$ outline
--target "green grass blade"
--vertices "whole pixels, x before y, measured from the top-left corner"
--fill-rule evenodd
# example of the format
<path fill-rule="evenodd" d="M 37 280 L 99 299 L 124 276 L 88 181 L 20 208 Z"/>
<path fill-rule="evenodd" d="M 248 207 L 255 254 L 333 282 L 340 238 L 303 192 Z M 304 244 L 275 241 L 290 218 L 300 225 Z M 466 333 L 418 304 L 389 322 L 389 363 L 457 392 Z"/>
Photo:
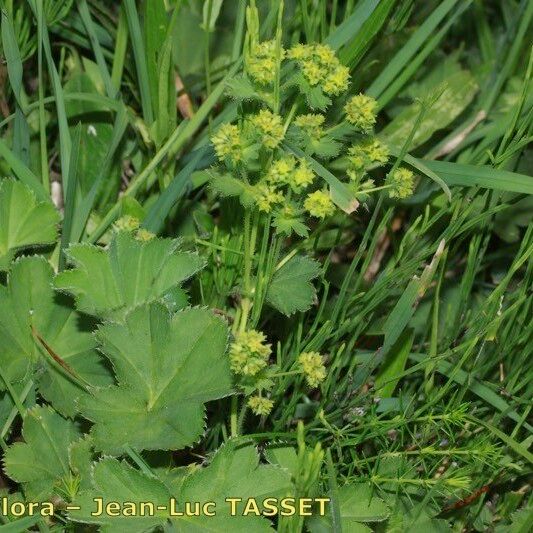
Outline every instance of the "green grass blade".
<path fill-rule="evenodd" d="M 381 95 L 394 81 L 409 64 L 415 55 L 422 47 L 427 40 L 432 37 L 433 33 L 439 24 L 456 5 L 459 0 L 444 0 L 416 31 L 408 41 L 393 58 L 371 85 L 366 92 L 371 96 L 378 99 Z"/>
<path fill-rule="evenodd" d="M 12 148 L 13 152 L 26 166 L 30 166 L 30 130 L 26 118 L 17 103 L 14 122 L 13 135 L 13 141 Z"/>
<path fill-rule="evenodd" d="M 238 70 L 241 66 L 241 61 L 238 61 L 215 88 L 190 120 L 182 122 L 174 131 L 165 143 L 146 166 L 130 184 L 124 195 L 129 196 L 135 196 L 138 191 L 144 186 L 157 167 L 163 160 L 167 156 L 171 157 L 177 153 L 190 138 L 194 135 L 204 122 L 214 106 L 222 95 L 225 88 L 227 79 L 235 75 Z M 107 214 L 97 228 L 94 230 L 89 239 L 92 242 L 96 242 L 115 219 L 120 210 L 120 205 L 116 204 Z"/>
<path fill-rule="evenodd" d="M 84 25 L 94 53 L 97 64 L 105 86 L 107 95 L 112 99 L 116 94 L 117 90 L 113 84 L 101 46 L 98 40 L 87 2 L 87 0 L 78 0 L 78 9 Z"/>
<path fill-rule="evenodd" d="M 150 86 L 144 41 L 141 30 L 137 9 L 135 4 L 135 0 L 125 0 L 123 4 L 125 9 L 129 28 L 131 42 L 136 66 L 144 120 L 150 126 L 153 122 L 154 118 Z"/>
<path fill-rule="evenodd" d="M 449 186 L 457 185 L 467 187 L 476 186 L 489 189 L 528 194 L 533 194 L 533 177 L 508 171 L 497 169 L 487 166 L 476 166 L 450 162 L 422 160 L 422 164 L 441 178 Z"/>
<path fill-rule="evenodd" d="M 2 9 L 1 18 L 1 37 L 6 66 L 11 87 L 16 100 L 21 109 L 24 109 L 22 98 L 23 92 L 22 82 L 23 68 L 19 49 L 16 38 L 11 15 L 6 11 Z"/>
<path fill-rule="evenodd" d="M 65 202 L 64 209 L 64 216 L 61 235 L 59 263 L 59 271 L 65 267 L 66 261 L 65 252 L 71 240 L 71 235 L 76 208 L 76 198 L 78 178 L 78 166 L 79 154 L 81 147 L 81 130 L 82 126 L 80 122 L 76 127 L 74 135 L 74 139 L 71 152 L 71 158 L 69 166 L 69 174 L 67 184 L 67 189 L 64 193 Z"/>
<path fill-rule="evenodd" d="M 18 158 L 14 155 L 1 138 L 0 141 L 0 155 L 10 167 L 16 177 L 35 192 L 36 196 L 41 200 L 50 200 L 41 182 L 25 164 Z"/>
<path fill-rule="evenodd" d="M 85 228 L 88 218 L 93 207 L 102 184 L 106 178 L 116 152 L 122 140 L 128 124 L 128 120 L 125 107 L 122 107 L 116 115 L 114 126 L 109 148 L 101 165 L 99 173 L 91 188 L 76 210 L 70 242 L 79 242 Z"/>
<path fill-rule="evenodd" d="M 159 88 L 158 80 L 160 76 L 159 59 L 163 52 L 163 46 L 168 33 L 169 21 L 166 10 L 165 2 L 143 2 L 140 7 L 143 24 L 143 32 L 147 72 L 147 76 L 150 86 L 150 93 L 153 99 L 153 106 L 154 116 L 157 116 L 161 103 L 157 97 Z M 174 14 L 179 8 L 179 1 L 173 9 Z"/>
<path fill-rule="evenodd" d="M 389 350 L 380 366 L 375 382 L 375 387 L 380 397 L 391 398 L 399 381 L 399 377 L 405 369 L 405 367 L 414 339 L 414 335 L 413 330 L 405 330 L 393 347 Z"/>
<path fill-rule="evenodd" d="M 53 60 L 49 36 L 44 16 L 43 7 L 43 0 L 29 0 L 30 5 L 34 11 L 39 29 L 39 33 L 42 37 L 42 44 L 47 62 L 53 90 L 55 97 L 58 124 L 59 128 L 60 154 L 61 168 L 64 194 L 68 187 L 67 183 L 69 174 L 69 168 L 71 145 L 71 141 L 67 119 L 64 100 L 64 95 L 59 75 Z"/>
<path fill-rule="evenodd" d="M 396 4 L 398 0 L 382 0 L 371 13 L 354 36 L 339 52 L 339 58 L 342 63 L 349 66 L 353 69 L 359 62 L 375 37 L 383 27 L 388 19 L 389 15 Z"/>
<path fill-rule="evenodd" d="M 15 35 L 11 13 L 3 10 L 1 17 L 1 35 L 3 51 L 5 58 L 9 81 L 16 101 L 15 117 L 14 121 L 12 150 L 15 156 L 19 158 L 25 165 L 29 166 L 30 162 L 30 133 L 28 124 L 23 111 L 25 107 L 24 102 L 25 97 L 22 80 L 23 74 L 23 67 L 20 52 Z"/>
<path fill-rule="evenodd" d="M 38 105 L 39 127 L 40 166 L 41 170 L 41 179 L 47 194 L 50 194 L 50 182 L 49 167 L 48 146 L 46 132 L 46 126 L 47 122 L 46 118 L 44 101 L 45 97 L 43 66 L 43 50 L 42 25 L 38 25 L 37 30 L 38 77 Z"/>
<path fill-rule="evenodd" d="M 379 6 L 381 0 L 363 0 L 349 17 L 338 26 L 327 38 L 324 42 L 336 50 L 338 50 L 356 37 L 365 22 Z"/>
<path fill-rule="evenodd" d="M 481 100 L 480 107 L 487 112 L 493 107 L 505 83 L 512 74 L 520 58 L 524 41 L 527 37 L 531 22 L 533 19 L 533 2 L 530 0 L 522 0 L 519 7 L 516 12 L 514 23 L 509 29 L 506 40 L 509 44 L 509 48 L 502 48 L 503 63 L 497 62 L 497 67 L 493 72 L 493 76 L 487 80 L 487 83 L 484 89 L 484 94 Z"/>
<path fill-rule="evenodd" d="M 120 88 L 123 73 L 128 41 L 128 28 L 127 21 L 123 5 L 121 5 L 119 13 L 113 58 L 111 77 L 112 82 L 114 87 Z"/>
<path fill-rule="evenodd" d="M 331 533 L 342 533 L 341 513 L 340 510 L 339 493 L 335 468 L 331 453 L 331 449 L 329 447 L 326 452 L 327 477 L 329 490 L 330 504 L 329 504 L 331 520 Z"/>
<path fill-rule="evenodd" d="M 142 225 L 146 229 L 154 233 L 158 233 L 162 228 L 166 218 L 175 204 L 185 193 L 190 182 L 189 178 L 194 171 L 208 166 L 214 162 L 214 158 L 210 157 L 204 164 L 199 164 L 208 151 L 207 147 L 202 149 L 198 149 L 196 153 L 189 162 L 173 179 L 165 190 L 161 194 L 157 200 L 151 207 Z"/>
<path fill-rule="evenodd" d="M 396 343 L 401 335 L 408 325 L 415 312 L 419 302 L 425 293 L 432 279 L 444 250 L 445 243 L 443 239 L 438 245 L 431 263 L 425 267 L 420 277 L 416 276 L 410 281 L 400 298 L 390 313 L 383 327 L 385 334 L 382 351 L 385 356 Z"/>
<path fill-rule="evenodd" d="M 468 0 L 461 4 L 459 8 L 453 12 L 453 13 L 439 31 L 428 40 L 423 47 L 420 52 L 405 65 L 394 79 L 386 88 L 379 97 L 378 102 L 381 109 L 396 96 L 408 80 L 419 71 L 424 62 L 428 57 L 436 48 L 443 38 L 448 32 L 457 19 L 461 17 L 465 10 L 469 7 L 471 2 Z M 369 89 L 371 92 L 372 86 Z"/>
<path fill-rule="evenodd" d="M 157 72 L 155 73 L 157 101 L 157 128 L 158 134 L 156 138 L 156 143 L 162 143 L 176 126 L 174 71 L 172 60 L 172 47 L 174 30 L 180 6 L 178 2 L 173 12 L 170 21 L 167 26 L 165 35 L 158 54 Z"/>
<path fill-rule="evenodd" d="M 124 105 L 121 101 L 109 98 L 101 94 L 95 93 L 72 92 L 63 95 L 63 99 L 65 102 L 72 101 L 80 101 L 99 104 L 100 106 L 104 106 L 111 110 L 118 112 Z M 15 113 L 13 113 L 0 122 L 0 128 L 12 122 L 15 118 Z M 33 102 L 27 105 L 26 110 L 28 113 L 38 108 L 41 102 Z M 45 105 L 56 102 L 56 96 L 50 96 L 43 98 L 42 103 Z"/>
<path fill-rule="evenodd" d="M 245 27 L 245 16 L 247 0 L 238 0 L 238 10 L 234 30 L 234 37 L 232 51 L 232 61 L 236 61 L 239 57 L 241 53 L 242 49 L 244 31 Z"/>
<path fill-rule="evenodd" d="M 407 163 L 413 167 L 439 185 L 448 198 L 448 200 L 451 200 L 451 192 L 447 184 L 443 179 L 420 160 L 415 158 L 408 154 L 405 154 L 403 158 L 403 162 Z M 396 150 L 390 150 L 395 155 L 397 155 Z"/>

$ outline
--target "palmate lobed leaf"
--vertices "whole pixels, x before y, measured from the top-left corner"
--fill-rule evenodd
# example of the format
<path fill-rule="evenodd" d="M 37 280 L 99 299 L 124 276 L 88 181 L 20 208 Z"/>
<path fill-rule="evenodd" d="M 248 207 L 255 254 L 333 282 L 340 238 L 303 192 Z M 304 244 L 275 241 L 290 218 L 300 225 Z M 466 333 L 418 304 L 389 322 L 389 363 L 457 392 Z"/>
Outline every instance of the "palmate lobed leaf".
<path fill-rule="evenodd" d="M 203 259 L 192 253 L 177 251 L 178 244 L 177 240 L 155 238 L 146 242 L 141 242 L 128 232 L 118 232 L 107 249 L 85 244 L 75 244 L 68 249 L 68 257 L 75 266 L 73 270 L 64 271 L 57 276 L 54 283 L 56 288 L 71 293 L 76 297 L 76 305 L 79 310 L 105 319 L 122 320 L 127 312 L 136 306 L 170 296 L 175 289 L 204 266 Z"/>
<path fill-rule="evenodd" d="M 38 201 L 32 191 L 23 183 L 9 179 L 5 179 L 0 182 L 0 270 L 7 270 L 14 255 L 18 250 L 39 245 L 52 244 L 57 240 L 57 227 L 60 217 L 58 212 L 50 202 Z"/>
<path fill-rule="evenodd" d="M 146 532 L 165 523 L 169 513 L 157 510 L 156 516 L 115 517 L 104 514 L 98 517 L 91 516 L 91 512 L 96 508 L 94 498 L 101 497 L 108 503 L 112 501 L 137 503 L 144 502 L 150 502 L 157 506 L 167 506 L 171 496 L 165 485 L 157 479 L 149 477 L 124 462 L 107 457 L 93 464 L 90 475 L 90 486 L 78 494 L 73 502 L 73 506 L 79 506 L 80 510 L 69 511 L 69 517 L 72 521 L 102 525 L 102 531 Z"/>
<path fill-rule="evenodd" d="M 288 316 L 293 314 L 297 311 L 305 311 L 310 308 L 316 295 L 316 292 L 311 280 L 317 277 L 320 273 L 320 264 L 316 261 L 306 257 L 296 256 L 283 265 L 274 275 L 270 283 L 267 293 L 267 299 L 268 303 L 282 313 Z"/>
<path fill-rule="evenodd" d="M 231 439 L 228 443 L 218 450 L 209 466 L 186 478 L 181 489 L 181 496 L 183 501 L 214 501 L 222 507 L 227 496 L 245 499 L 251 497 L 261 500 L 270 496 L 290 491 L 292 487 L 290 473 L 284 469 L 272 464 L 267 465 L 259 464 L 259 457 L 254 446 Z"/>
<path fill-rule="evenodd" d="M 134 469 L 126 463 L 112 458 L 105 458 L 94 464 L 91 477 L 92 488 L 80 493 L 74 503 L 82 508 L 78 511 L 71 511 L 70 516 L 74 521 L 99 524 L 107 531 L 150 531 L 154 528 L 166 526 L 166 530 L 184 533 L 207 531 L 225 533 L 229 531 L 252 533 L 272 531 L 269 520 L 255 516 L 230 516 L 230 506 L 224 499 L 231 497 L 246 499 L 255 497 L 259 502 L 268 497 L 280 497 L 293 492 L 290 475 L 279 467 L 259 464 L 259 458 L 256 447 L 231 440 L 217 452 L 208 466 L 192 471 L 174 493 L 159 478 L 151 477 Z M 94 497 L 101 497 L 106 501 L 152 502 L 156 505 L 168 506 L 171 496 L 177 499 L 176 509 L 183 511 L 183 502 L 215 502 L 217 515 L 210 517 L 204 516 L 170 517 L 167 509 L 157 510 L 154 517 L 114 517 L 106 516 L 94 517 L 89 514 L 94 507 Z"/>
<path fill-rule="evenodd" d="M 72 301 L 66 296 L 55 293 L 52 287 L 53 269 L 43 257 L 22 257 L 14 263 L 9 273 L 6 287 L 0 286 L 0 363 L 4 375 L 12 384 L 27 382 L 38 369 L 37 380 L 39 391 L 61 413 L 71 416 L 76 412 L 76 400 L 87 392 L 56 366 L 40 345 L 33 332 L 37 333 L 55 353 L 79 376 L 92 385 L 106 385 L 112 383 L 112 377 L 96 347 L 96 342 L 92 334 L 92 322 L 75 311 Z"/>
<path fill-rule="evenodd" d="M 227 325 L 209 310 L 198 308 L 184 310 L 172 315 L 166 307 L 158 302 L 139 307 L 126 316 L 124 324 L 107 323 L 96 333 L 103 352 L 113 365 L 118 385 L 102 389 L 80 401 L 80 410 L 84 416 L 95 423 L 92 430 L 96 448 L 112 454 L 119 453 L 128 445 L 135 449 L 179 449 L 191 444 L 202 435 L 204 424 L 204 403 L 232 393 L 232 381 L 228 358 L 225 354 L 228 337 Z"/>
<path fill-rule="evenodd" d="M 229 173 L 213 175 L 210 184 L 213 190 L 223 197 L 239 197 L 240 203 L 245 207 L 250 207 L 254 205 L 254 188 L 249 184 L 241 180 L 234 177 Z"/>
<path fill-rule="evenodd" d="M 24 421 L 22 433 L 25 442 L 18 442 L 9 447 L 5 453 L 4 460 L 4 470 L 10 478 L 23 485 L 26 496 L 29 501 L 48 501 L 62 478 L 70 475 L 69 454 L 69 447 L 79 439 L 81 434 L 76 424 L 63 418 L 48 406 L 40 406 L 28 410 Z"/>

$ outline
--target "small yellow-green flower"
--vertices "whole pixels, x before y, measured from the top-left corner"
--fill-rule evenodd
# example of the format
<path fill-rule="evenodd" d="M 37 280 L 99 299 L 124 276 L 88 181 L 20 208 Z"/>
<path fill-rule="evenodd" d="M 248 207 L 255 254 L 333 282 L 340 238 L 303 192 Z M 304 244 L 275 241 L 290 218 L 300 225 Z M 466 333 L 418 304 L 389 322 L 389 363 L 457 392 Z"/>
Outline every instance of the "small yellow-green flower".
<path fill-rule="evenodd" d="M 287 51 L 287 57 L 290 59 L 298 60 L 296 61 L 307 59 L 312 56 L 313 50 L 312 45 L 307 45 L 299 43 Z"/>
<path fill-rule="evenodd" d="M 307 114 L 297 115 L 294 121 L 295 125 L 304 129 L 312 129 L 321 128 L 325 121 L 325 116 L 321 114 L 317 113 L 309 113 Z"/>
<path fill-rule="evenodd" d="M 384 164 L 388 161 L 390 154 L 389 148 L 382 142 L 375 138 L 372 138 L 362 144 L 362 148 L 365 154 L 371 163 L 375 163 Z"/>
<path fill-rule="evenodd" d="M 348 161 L 350 165 L 350 170 L 359 171 L 364 170 L 367 162 L 366 155 L 364 151 L 360 145 L 356 145 L 348 148 Z"/>
<path fill-rule="evenodd" d="M 377 101 L 371 97 L 367 96 L 363 94 L 359 94 L 352 97 L 346 104 L 344 108 L 347 121 L 361 131 L 366 133 L 371 131 L 376 121 Z"/>
<path fill-rule="evenodd" d="M 401 167 L 388 174 L 385 183 L 386 185 L 390 186 L 389 191 L 389 196 L 392 198 L 406 198 L 413 194 L 414 186 L 414 176 L 412 171 L 404 167 Z"/>
<path fill-rule="evenodd" d="M 348 87 L 350 77 L 348 68 L 340 64 L 328 74 L 322 87 L 324 92 L 329 95 L 333 96 L 337 96 L 346 91 Z"/>
<path fill-rule="evenodd" d="M 304 202 L 305 209 L 313 216 L 319 218 L 324 218 L 331 215 L 335 212 L 335 207 L 328 193 L 322 190 L 318 190 L 308 195 Z"/>
<path fill-rule="evenodd" d="M 335 53 L 333 49 L 327 45 L 323 44 L 315 44 L 313 52 L 322 65 L 328 65 L 332 64 L 337 65 L 338 60 L 335 55 Z"/>
<path fill-rule="evenodd" d="M 307 383 L 312 387 L 316 387 L 326 378 L 326 370 L 323 358 L 318 352 L 304 352 L 298 357 L 298 361 L 305 375 Z"/>
<path fill-rule="evenodd" d="M 143 228 L 142 228 L 137 231 L 137 232 L 135 236 L 136 240 L 143 242 L 147 242 L 155 238 L 155 234 Z"/>
<path fill-rule="evenodd" d="M 347 67 L 341 65 L 333 49 L 327 45 L 321 44 L 316 44 L 312 45 L 297 45 L 290 50 L 287 55 L 290 59 L 294 59 L 298 64 L 304 77 L 311 86 L 316 86 L 320 85 L 325 94 L 334 96 L 342 93 L 347 89 L 349 80 L 349 71 Z"/>
<path fill-rule="evenodd" d="M 314 182 L 315 175 L 312 169 L 311 169 L 306 161 L 301 159 L 298 166 L 292 175 L 291 188 L 296 192 L 300 192 L 308 186 Z"/>
<path fill-rule="evenodd" d="M 275 77 L 273 74 L 275 72 L 277 59 L 276 40 L 272 40 L 262 42 L 256 45 L 249 56 L 247 57 L 246 66 L 247 71 L 252 78 L 258 83 L 262 85 L 271 85 Z M 280 53 L 280 57 L 282 60 L 285 55 L 285 51 L 281 47 Z"/>
<path fill-rule="evenodd" d="M 263 416 L 268 415 L 271 411 L 274 405 L 272 400 L 259 396 L 251 396 L 248 401 L 248 405 L 256 415 Z"/>
<path fill-rule="evenodd" d="M 249 330 L 238 335 L 239 341 L 244 343 L 249 348 L 251 352 L 255 353 L 264 358 L 266 358 L 270 355 L 271 351 L 270 344 L 265 344 L 266 336 L 261 332 L 254 330 Z"/>
<path fill-rule="evenodd" d="M 268 148 L 273 149 L 277 147 L 284 138 L 284 130 L 281 117 L 279 115 L 275 114 L 268 110 L 264 109 L 257 114 L 252 116 L 251 121 L 252 125 L 256 127 L 261 138 L 263 145 Z"/>
<path fill-rule="evenodd" d="M 240 374 L 248 376 L 254 376 L 267 365 L 267 361 L 271 351 L 270 345 L 265 342 L 266 338 L 264 334 L 255 330 L 250 330 L 237 334 L 235 341 L 230 345 L 229 355 L 231 368 L 236 374 Z"/>
<path fill-rule="evenodd" d="M 382 143 L 377 139 L 372 138 L 348 148 L 348 160 L 350 165 L 349 174 L 350 176 L 350 171 L 355 171 L 355 175 L 359 175 L 360 171 L 365 170 L 367 167 L 378 164 L 383 164 L 387 162 L 389 155 L 389 150 L 387 146 Z"/>
<path fill-rule="evenodd" d="M 123 231 L 132 232 L 138 229 L 140 225 L 139 219 L 130 215 L 124 215 L 115 222 L 114 227 L 117 231 Z"/>
<path fill-rule="evenodd" d="M 296 160 L 294 156 L 288 155 L 290 156 L 285 156 L 273 162 L 269 169 L 266 177 L 269 182 L 276 184 L 286 184 L 290 182 L 290 178 L 296 166 Z"/>
<path fill-rule="evenodd" d="M 273 206 L 277 204 L 282 203 L 284 198 L 282 194 L 278 192 L 271 186 L 264 184 L 257 185 L 256 202 L 259 210 L 267 213 L 271 212 Z"/>
<path fill-rule="evenodd" d="M 242 156 L 242 142 L 239 128 L 235 125 L 227 123 L 221 126 L 215 134 L 210 138 L 218 158 L 220 161 L 228 160 L 234 163 L 238 162 Z"/>
<path fill-rule="evenodd" d="M 303 74 L 311 86 L 316 86 L 324 79 L 327 74 L 327 69 L 313 59 L 309 59 L 302 62 L 301 66 Z"/>
<path fill-rule="evenodd" d="M 318 140 L 322 137 L 323 133 L 323 125 L 325 121 L 325 117 L 320 114 L 305 114 L 303 115 L 299 115 L 295 118 L 294 123 L 296 126 L 304 130 L 308 135 L 314 139 Z"/>

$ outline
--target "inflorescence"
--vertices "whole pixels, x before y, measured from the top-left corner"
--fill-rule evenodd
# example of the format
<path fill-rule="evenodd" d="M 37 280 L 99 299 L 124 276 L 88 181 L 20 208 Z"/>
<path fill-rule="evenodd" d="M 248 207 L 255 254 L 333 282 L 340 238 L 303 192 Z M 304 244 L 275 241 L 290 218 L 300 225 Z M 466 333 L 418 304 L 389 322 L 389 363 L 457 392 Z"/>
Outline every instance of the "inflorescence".
<path fill-rule="evenodd" d="M 261 212 L 272 216 L 271 223 L 278 233 L 306 235 L 308 219 L 325 219 L 339 212 L 327 184 L 323 179 L 323 171 L 337 174 L 356 198 L 366 201 L 374 190 L 386 189 L 390 198 L 401 199 L 411 196 L 415 184 L 413 172 L 406 168 L 397 168 L 386 176 L 384 184 L 376 188 L 374 171 L 390 161 L 389 147 L 373 133 L 377 120 L 378 102 L 364 93 L 342 98 L 348 89 L 350 77 L 348 69 L 340 63 L 333 50 L 325 44 L 298 44 L 285 51 L 275 40 L 251 43 L 245 58 L 245 70 L 242 79 L 255 88 L 254 96 L 242 96 L 242 115 L 237 123 L 223 123 L 210 138 L 221 165 L 221 173 L 213 172 L 213 187 L 224 195 L 241 195 L 245 189 L 246 207 L 253 205 Z M 330 96 L 340 97 L 344 100 L 342 121 L 332 125 L 327 123 L 326 110 L 331 103 Z M 281 61 L 287 64 L 280 73 L 284 89 L 278 104 L 274 105 L 274 80 Z M 232 182 L 242 180 L 244 186 L 228 185 L 228 179 Z M 216 181 L 223 172 L 226 179 Z M 332 170 L 324 168 L 331 164 Z"/>
<path fill-rule="evenodd" d="M 265 396 L 273 387 L 275 379 L 284 375 L 279 373 L 277 365 L 270 363 L 271 345 L 266 342 L 266 336 L 262 332 L 252 329 L 236 334 L 234 340 L 230 346 L 229 353 L 230 366 L 242 390 L 249 396 L 247 404 L 256 415 L 264 416 L 270 413 L 274 405 L 272 400 Z M 300 354 L 289 373 L 302 374 L 309 387 L 316 388 L 326 379 L 327 374 L 323 356 L 316 352 L 306 352 Z"/>

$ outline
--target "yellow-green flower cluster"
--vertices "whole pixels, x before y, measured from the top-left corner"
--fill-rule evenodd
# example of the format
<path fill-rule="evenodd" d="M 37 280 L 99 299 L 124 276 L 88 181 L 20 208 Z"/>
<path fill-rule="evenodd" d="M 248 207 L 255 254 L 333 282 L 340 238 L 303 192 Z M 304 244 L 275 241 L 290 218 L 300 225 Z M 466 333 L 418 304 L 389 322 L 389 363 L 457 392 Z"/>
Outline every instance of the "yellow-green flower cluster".
<path fill-rule="evenodd" d="M 348 160 L 350 167 L 348 174 L 353 180 L 360 176 L 362 171 L 373 165 L 379 165 L 384 164 L 388 161 L 389 155 L 389 151 L 388 147 L 375 138 L 371 138 L 353 146 L 348 149 Z"/>
<path fill-rule="evenodd" d="M 359 145 L 361 149 L 370 163 L 375 164 L 379 164 L 381 165 L 387 163 L 390 153 L 388 146 L 387 146 L 376 138 L 370 138 L 364 142 Z"/>
<path fill-rule="evenodd" d="M 262 85 L 270 85 L 275 78 L 274 74 L 276 67 L 277 59 L 276 40 L 272 40 L 259 43 L 254 46 L 251 54 L 247 57 L 246 64 L 247 71 L 254 81 Z M 282 47 L 280 50 L 280 61 L 284 58 L 285 52 Z"/>
<path fill-rule="evenodd" d="M 312 387 L 316 387 L 326 378 L 326 369 L 324 365 L 323 357 L 317 352 L 303 352 L 298 358 L 298 362 L 301 366 L 307 382 Z"/>
<path fill-rule="evenodd" d="M 308 186 L 314 182 L 315 175 L 312 169 L 311 169 L 306 161 L 302 159 L 299 163 L 293 174 L 291 184 L 290 182 L 291 187 L 295 192 L 299 192 L 304 189 Z"/>
<path fill-rule="evenodd" d="M 323 91 L 328 95 L 337 96 L 347 90 L 349 82 L 350 77 L 348 68 L 344 66 L 339 64 L 328 76 L 325 81 L 322 87 Z"/>
<path fill-rule="evenodd" d="M 359 94 L 352 97 L 346 104 L 344 108 L 347 121 L 361 131 L 367 133 L 371 131 L 376 121 L 377 105 L 377 101 L 371 97 L 367 96 L 363 94 Z"/>
<path fill-rule="evenodd" d="M 275 188 L 266 184 L 258 184 L 256 190 L 256 196 L 255 200 L 259 210 L 267 213 L 271 212 L 274 205 L 278 204 L 283 202 L 284 196 L 280 193 L 275 190 Z"/>
<path fill-rule="evenodd" d="M 117 220 L 114 225 L 114 229 L 117 231 L 123 231 L 133 233 L 135 239 L 142 242 L 146 242 L 151 240 L 157 236 L 153 233 L 143 228 L 140 228 L 140 220 L 134 216 L 128 215 L 124 215 Z"/>
<path fill-rule="evenodd" d="M 348 149 L 348 161 L 350 166 L 350 170 L 357 172 L 364 171 L 367 162 L 365 154 L 361 148 L 361 147 L 357 145 L 352 147 Z"/>
<path fill-rule="evenodd" d="M 155 234 L 143 228 L 142 228 L 137 231 L 137 232 L 135 236 L 136 240 L 143 242 L 147 242 L 155 238 Z"/>
<path fill-rule="evenodd" d="M 263 416 L 268 415 L 271 411 L 273 407 L 273 401 L 267 398 L 260 396 L 251 396 L 248 401 L 248 405 L 256 415 Z"/>
<path fill-rule="evenodd" d="M 263 145 L 268 148 L 273 149 L 277 147 L 280 144 L 284 137 L 284 129 L 280 115 L 275 114 L 268 110 L 263 109 L 251 117 L 251 124 L 257 129 Z"/>
<path fill-rule="evenodd" d="M 268 182 L 278 185 L 290 183 L 290 178 L 296 167 L 296 160 L 294 156 L 288 155 L 274 161 L 271 165 L 267 173 L 266 178 Z"/>
<path fill-rule="evenodd" d="M 122 231 L 131 232 L 136 231 L 140 227 L 140 223 L 139 219 L 133 216 L 129 215 L 124 215 L 115 222 L 114 227 L 117 231 Z"/>
<path fill-rule="evenodd" d="M 304 202 L 304 207 L 309 213 L 311 215 L 318 218 L 324 218 L 332 215 L 335 211 L 335 206 L 327 192 L 320 190 L 318 190 L 308 195 Z"/>
<path fill-rule="evenodd" d="M 231 369 L 237 374 L 248 376 L 254 376 L 267 365 L 267 360 L 271 353 L 271 346 L 265 342 L 266 338 L 264 334 L 255 330 L 249 330 L 238 334 L 230 347 L 229 354 Z"/>
<path fill-rule="evenodd" d="M 287 58 L 295 60 L 299 62 L 311 59 L 312 55 L 312 49 L 313 49 L 312 45 L 308 45 L 300 43 L 298 43 L 288 50 L 287 54 Z"/>
<path fill-rule="evenodd" d="M 237 162 L 241 159 L 243 150 L 242 141 L 239 129 L 237 125 L 226 123 L 221 126 L 215 134 L 211 137 L 211 141 L 214 147 L 216 153 L 219 160 L 224 161 L 228 160 L 233 163 Z"/>
<path fill-rule="evenodd" d="M 336 96 L 347 90 L 350 76 L 349 69 L 341 64 L 333 51 L 329 46 L 322 44 L 298 44 L 288 51 L 287 57 L 296 61 L 300 67 L 303 75 L 309 84 L 313 86 L 321 85 L 323 92 L 331 96 Z"/>
<path fill-rule="evenodd" d="M 287 155 L 273 162 L 268 171 L 266 177 L 267 181 L 275 186 L 288 185 L 296 192 L 300 192 L 314 181 L 315 175 L 304 158 L 297 160 L 293 155 Z"/>
<path fill-rule="evenodd" d="M 413 194 L 414 186 L 414 176 L 412 171 L 404 167 L 401 167 L 388 174 L 384 184 L 389 186 L 389 196 L 392 198 L 406 198 Z"/>
<path fill-rule="evenodd" d="M 295 118 L 294 123 L 295 125 L 303 130 L 313 139 L 318 140 L 322 137 L 324 133 L 323 129 L 323 125 L 325 121 L 325 117 L 320 114 L 303 114 L 305 115 L 300 115 Z"/>

